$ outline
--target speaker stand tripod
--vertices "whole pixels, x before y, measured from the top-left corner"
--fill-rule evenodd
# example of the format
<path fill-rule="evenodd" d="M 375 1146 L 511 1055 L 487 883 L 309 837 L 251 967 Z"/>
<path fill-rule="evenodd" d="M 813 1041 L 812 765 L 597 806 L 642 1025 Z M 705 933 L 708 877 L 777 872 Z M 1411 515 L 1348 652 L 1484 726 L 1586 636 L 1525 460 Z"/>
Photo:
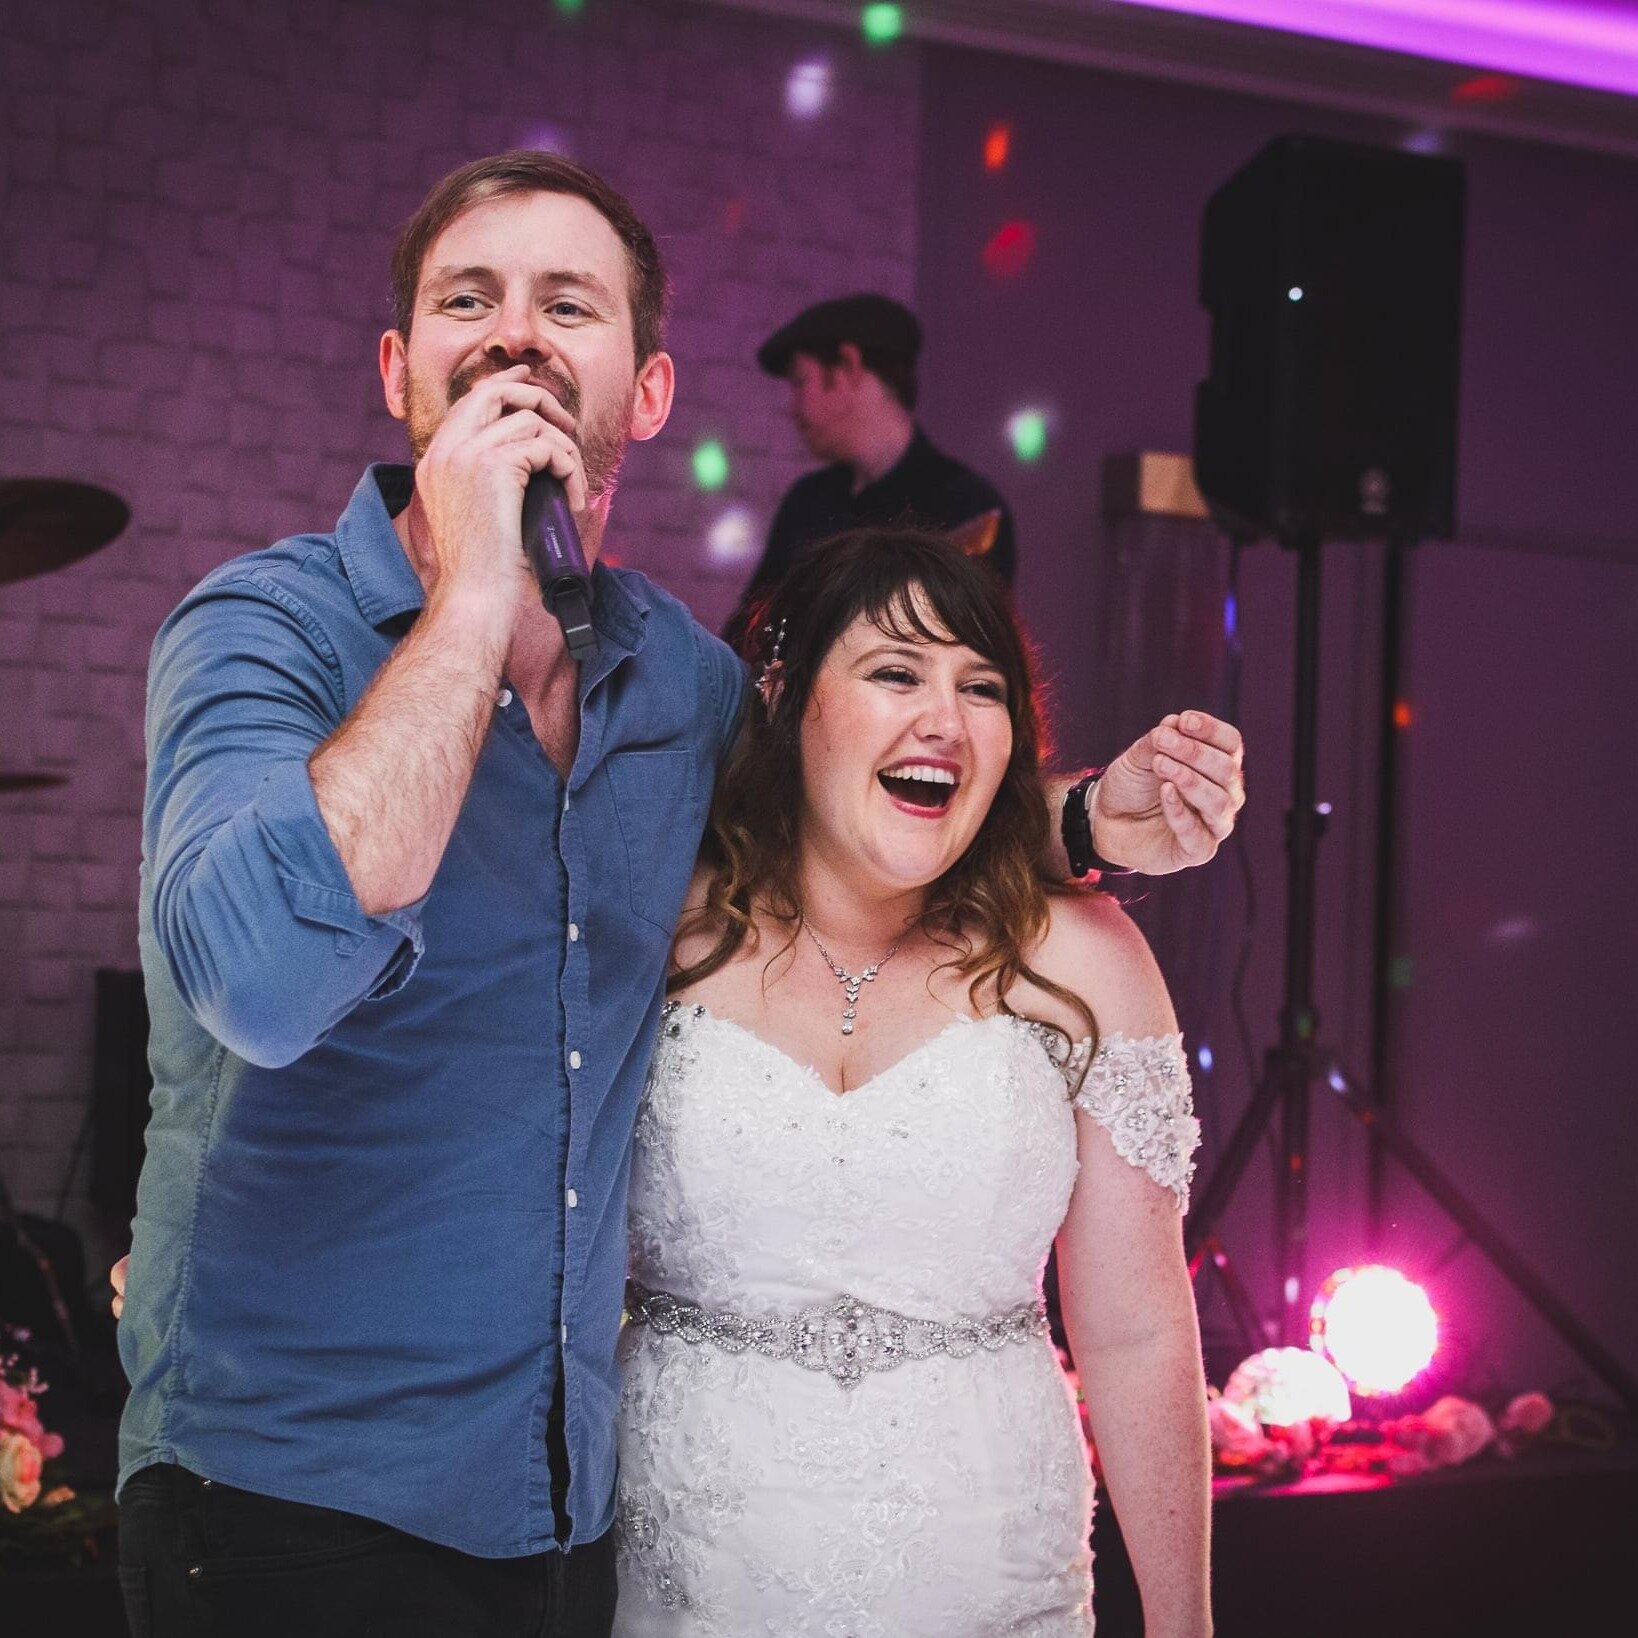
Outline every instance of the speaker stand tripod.
<path fill-rule="evenodd" d="M 1638 1383 L 1342 1064 L 1341 1058 L 1320 1039 L 1313 990 L 1315 870 L 1327 812 L 1316 801 L 1321 544 L 1317 535 L 1296 535 L 1280 543 L 1297 554 L 1298 572 L 1292 803 L 1286 826 L 1287 876 L 1285 969 L 1278 1043 L 1267 1052 L 1262 1075 L 1216 1167 L 1200 1190 L 1185 1227 L 1185 1244 L 1192 1275 L 1209 1259 L 1217 1271 L 1244 1340 L 1260 1348 L 1268 1340 L 1218 1233 L 1218 1226 L 1259 1140 L 1277 1113 L 1279 1122 L 1275 1175 L 1275 1241 L 1280 1289 L 1278 1341 L 1302 1346 L 1308 1330 L 1300 1303 L 1305 1286 L 1307 1242 L 1307 1170 L 1310 1092 L 1322 1084 L 1483 1253 L 1545 1321 L 1631 1412 L 1638 1413 Z"/>

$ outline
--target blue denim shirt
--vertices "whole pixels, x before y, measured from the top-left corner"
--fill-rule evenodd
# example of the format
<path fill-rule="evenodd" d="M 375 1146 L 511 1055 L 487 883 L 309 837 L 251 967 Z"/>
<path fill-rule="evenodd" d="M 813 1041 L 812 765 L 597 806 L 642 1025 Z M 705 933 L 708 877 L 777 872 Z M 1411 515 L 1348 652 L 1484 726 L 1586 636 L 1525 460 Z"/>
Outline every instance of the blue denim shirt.
<path fill-rule="evenodd" d="M 581 668 L 579 747 L 566 789 L 515 697 L 500 705 L 432 889 L 421 902 L 379 917 L 363 913 L 316 806 L 307 759 L 353 708 L 422 605 L 422 589 L 390 522 L 410 494 L 408 468 L 371 467 L 331 535 L 298 536 L 224 565 L 194 590 L 158 632 L 150 665 L 140 930 L 154 1085 L 120 1348 L 132 1386 L 121 1430 L 121 1480 L 157 1461 L 274 1497 L 344 1509 L 481 1556 L 523 1555 L 555 1546 L 546 1422 L 561 1363 L 574 1545 L 610 1528 L 615 1484 L 616 1343 L 623 1298 L 628 1173 L 635 1112 L 657 1024 L 669 941 L 695 858 L 717 763 L 732 735 L 744 686 L 740 663 L 676 601 L 631 571 L 594 571 L 595 659 Z"/>

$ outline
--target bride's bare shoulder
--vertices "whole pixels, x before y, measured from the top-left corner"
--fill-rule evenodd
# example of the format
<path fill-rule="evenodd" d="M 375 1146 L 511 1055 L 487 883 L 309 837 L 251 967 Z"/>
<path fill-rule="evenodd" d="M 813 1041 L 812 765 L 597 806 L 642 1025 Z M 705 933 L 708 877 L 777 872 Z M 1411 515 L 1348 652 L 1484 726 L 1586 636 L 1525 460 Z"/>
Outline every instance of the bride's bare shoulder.
<path fill-rule="evenodd" d="M 1123 1033 L 1134 1036 L 1170 1033 L 1177 1024 L 1162 975 L 1143 933 L 1118 902 L 1104 891 L 1055 894 L 1049 900 L 1049 922 L 1029 961 L 1042 976 L 1080 996 L 1092 1010 L 1101 1034 Z"/>

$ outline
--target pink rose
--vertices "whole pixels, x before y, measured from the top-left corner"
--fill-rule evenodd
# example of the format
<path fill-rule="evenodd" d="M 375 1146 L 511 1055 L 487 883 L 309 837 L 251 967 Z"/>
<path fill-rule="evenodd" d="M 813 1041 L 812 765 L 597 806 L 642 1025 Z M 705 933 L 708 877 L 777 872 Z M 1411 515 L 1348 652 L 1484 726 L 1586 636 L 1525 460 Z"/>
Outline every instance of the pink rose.
<path fill-rule="evenodd" d="M 1418 1453 L 1425 1448 L 1429 1438 L 1429 1429 L 1423 1417 L 1414 1414 L 1385 1421 L 1380 1426 L 1379 1432 L 1385 1443 Z"/>
<path fill-rule="evenodd" d="M 35 1401 L 26 1390 L 0 1382 L 0 1433 L 11 1432 L 20 1434 L 38 1445 L 45 1436 Z"/>
<path fill-rule="evenodd" d="M 19 1432 L 0 1433 L 0 1503 L 11 1513 L 19 1513 L 34 1503 L 39 1496 L 42 1459 L 38 1447 Z"/>
<path fill-rule="evenodd" d="M 1545 1394 L 1538 1392 L 1526 1392 L 1513 1398 L 1502 1413 L 1499 1424 L 1503 1431 L 1535 1435 L 1543 1431 L 1552 1421 L 1556 1414 L 1555 1407 Z"/>
<path fill-rule="evenodd" d="M 1213 1397 L 1208 1404 L 1208 1418 L 1213 1449 L 1218 1453 L 1244 1460 L 1258 1460 L 1268 1451 L 1269 1443 L 1251 1410 L 1235 1402 Z"/>
<path fill-rule="evenodd" d="M 1471 1459 L 1493 1441 L 1497 1431 L 1487 1413 L 1476 1403 L 1454 1396 L 1444 1396 L 1427 1409 L 1425 1417 L 1429 1432 L 1425 1455 L 1434 1466 L 1456 1465 Z"/>

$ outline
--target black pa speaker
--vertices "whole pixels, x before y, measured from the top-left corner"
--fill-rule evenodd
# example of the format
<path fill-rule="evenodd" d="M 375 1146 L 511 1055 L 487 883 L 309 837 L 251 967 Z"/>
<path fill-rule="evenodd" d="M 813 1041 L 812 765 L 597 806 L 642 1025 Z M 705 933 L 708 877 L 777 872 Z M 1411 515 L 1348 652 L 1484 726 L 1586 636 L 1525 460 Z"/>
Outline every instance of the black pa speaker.
<path fill-rule="evenodd" d="M 1465 188 L 1464 170 L 1455 160 L 1290 134 L 1274 139 L 1216 191 L 1205 210 L 1201 242 L 1201 299 L 1212 319 L 1210 375 L 1197 390 L 1194 459 L 1197 484 L 1223 528 L 1246 537 L 1409 540 L 1453 535 Z"/>

